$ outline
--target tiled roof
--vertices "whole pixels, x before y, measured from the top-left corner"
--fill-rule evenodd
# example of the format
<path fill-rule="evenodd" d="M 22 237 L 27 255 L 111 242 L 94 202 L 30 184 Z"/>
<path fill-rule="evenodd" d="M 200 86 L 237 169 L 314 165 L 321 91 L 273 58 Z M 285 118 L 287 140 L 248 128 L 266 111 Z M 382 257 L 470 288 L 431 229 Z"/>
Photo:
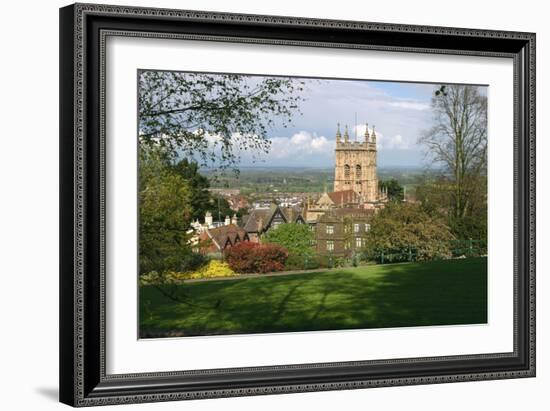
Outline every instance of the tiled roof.
<path fill-rule="evenodd" d="M 244 224 L 244 230 L 247 232 L 259 232 L 271 218 L 273 214 L 274 210 L 268 209 L 259 209 L 252 210 L 250 214 L 249 214 L 243 218 Z"/>
<path fill-rule="evenodd" d="M 243 227 L 246 232 L 260 232 L 268 224 L 269 224 L 277 210 L 279 209 L 282 213 L 286 222 L 295 222 L 301 215 L 301 209 L 298 207 L 289 207 L 283 208 L 274 204 L 268 209 L 255 209 L 251 211 L 251 213 L 243 217 Z"/>
<path fill-rule="evenodd" d="M 350 189 L 351 190 L 346 190 L 326 193 L 335 205 L 355 203 L 359 203 L 360 199 L 359 195 L 355 191 Z"/>
<path fill-rule="evenodd" d="M 230 243 L 234 244 L 237 237 L 242 242 L 246 234 L 245 230 L 233 224 L 228 224 L 230 225 L 226 225 L 206 230 L 201 236 L 203 240 L 209 238 L 216 244 L 218 248 L 223 249 L 229 239 Z"/>

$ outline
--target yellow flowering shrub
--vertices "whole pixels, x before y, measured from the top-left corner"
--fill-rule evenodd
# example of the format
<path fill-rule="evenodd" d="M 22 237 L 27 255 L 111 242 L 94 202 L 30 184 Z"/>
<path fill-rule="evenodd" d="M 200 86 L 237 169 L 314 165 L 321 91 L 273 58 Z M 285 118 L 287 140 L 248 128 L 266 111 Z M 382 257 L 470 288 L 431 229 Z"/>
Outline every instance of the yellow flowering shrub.
<path fill-rule="evenodd" d="M 210 260 L 207 264 L 203 266 L 198 270 L 190 273 L 186 273 L 186 278 L 191 279 L 213 278 L 220 277 L 224 277 L 235 276 L 236 274 L 229 266 L 227 263 L 217 260 Z"/>
<path fill-rule="evenodd" d="M 211 260 L 197 270 L 192 272 L 179 272 L 169 271 L 161 274 L 155 271 L 145 274 L 140 277 L 140 284 L 144 286 L 149 285 L 176 284 L 188 279 L 199 279 L 223 277 L 228 277 L 237 275 L 237 273 L 231 269 L 227 263 L 217 260 Z"/>

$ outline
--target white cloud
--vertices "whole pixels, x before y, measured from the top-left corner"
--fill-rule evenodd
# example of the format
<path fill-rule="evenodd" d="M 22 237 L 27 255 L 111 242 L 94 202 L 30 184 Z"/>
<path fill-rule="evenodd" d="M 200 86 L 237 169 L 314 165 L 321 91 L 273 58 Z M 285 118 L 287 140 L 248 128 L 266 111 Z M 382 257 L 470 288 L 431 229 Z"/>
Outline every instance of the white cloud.
<path fill-rule="evenodd" d="M 332 156 L 335 146 L 335 141 L 327 139 L 325 136 L 320 136 L 315 133 L 311 133 L 303 130 L 294 134 L 290 137 L 276 137 L 270 138 L 271 144 L 270 152 L 268 156 L 270 157 L 279 159 L 290 158 L 296 159 L 302 157 L 308 157 L 314 155 L 328 155 Z"/>
<path fill-rule="evenodd" d="M 400 133 L 389 137 L 375 129 L 377 140 L 377 150 L 394 150 L 392 149 L 400 150 L 404 150 L 408 149 L 410 145 L 408 139 L 403 137 Z M 367 125 L 363 124 L 355 126 L 352 130 L 357 133 L 358 141 L 363 141 L 366 127 Z M 369 127 L 369 135 L 372 135 L 373 129 L 372 127 Z M 349 137 L 354 138 L 355 134 Z"/>
<path fill-rule="evenodd" d="M 402 100 L 404 101 L 398 101 L 388 102 L 387 104 L 392 107 L 397 108 L 403 109 L 416 110 L 421 111 L 430 109 L 430 105 L 429 104 L 416 101 L 408 101 Z"/>
<path fill-rule="evenodd" d="M 404 139 L 402 135 L 397 134 L 390 138 L 389 138 L 385 144 L 388 149 L 398 149 L 405 150 L 409 148 L 409 142 L 405 139 Z"/>

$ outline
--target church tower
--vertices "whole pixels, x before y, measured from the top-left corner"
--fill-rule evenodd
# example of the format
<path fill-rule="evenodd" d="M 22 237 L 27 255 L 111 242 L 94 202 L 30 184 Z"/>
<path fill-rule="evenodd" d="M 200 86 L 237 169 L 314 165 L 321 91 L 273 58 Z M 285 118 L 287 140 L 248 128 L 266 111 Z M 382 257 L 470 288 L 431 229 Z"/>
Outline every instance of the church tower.
<path fill-rule="evenodd" d="M 335 164 L 334 191 L 338 191 L 353 190 L 361 196 L 363 202 L 377 202 L 379 199 L 378 190 L 376 134 L 373 126 L 371 134 L 367 125 L 364 137 L 364 141 L 350 141 L 347 127 L 346 125 L 343 140 L 340 131 L 340 126 L 338 123 L 336 135 Z"/>

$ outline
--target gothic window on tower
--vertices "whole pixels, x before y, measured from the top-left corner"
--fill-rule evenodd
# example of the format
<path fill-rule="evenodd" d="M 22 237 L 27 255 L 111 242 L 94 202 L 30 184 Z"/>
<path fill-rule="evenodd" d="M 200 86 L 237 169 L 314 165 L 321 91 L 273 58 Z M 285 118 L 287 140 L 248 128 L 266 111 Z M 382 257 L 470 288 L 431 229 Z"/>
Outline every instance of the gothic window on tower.
<path fill-rule="evenodd" d="M 362 170 L 361 165 L 356 165 L 356 177 L 357 179 L 361 179 L 362 177 Z"/>
<path fill-rule="evenodd" d="M 344 164 L 344 177 L 346 181 L 346 184 L 349 184 L 350 176 L 351 172 L 350 170 L 350 166 L 346 164 L 345 166 Z"/>

